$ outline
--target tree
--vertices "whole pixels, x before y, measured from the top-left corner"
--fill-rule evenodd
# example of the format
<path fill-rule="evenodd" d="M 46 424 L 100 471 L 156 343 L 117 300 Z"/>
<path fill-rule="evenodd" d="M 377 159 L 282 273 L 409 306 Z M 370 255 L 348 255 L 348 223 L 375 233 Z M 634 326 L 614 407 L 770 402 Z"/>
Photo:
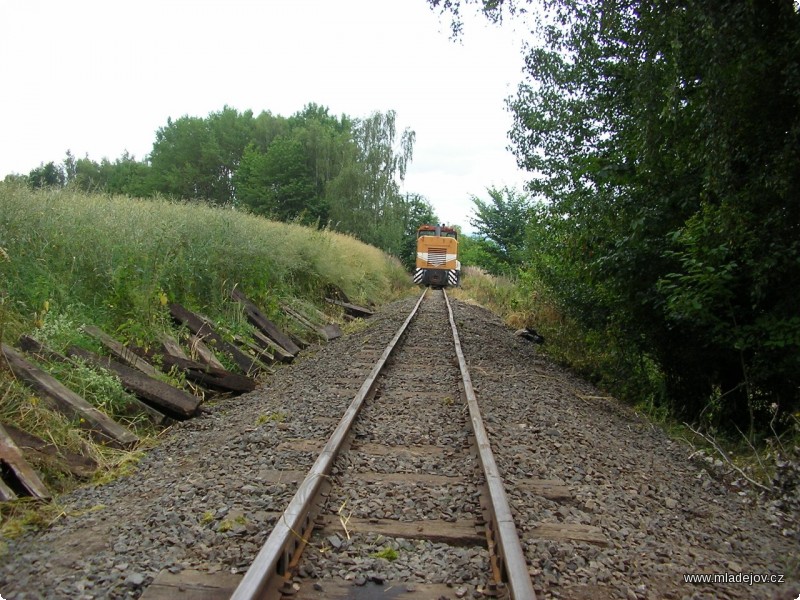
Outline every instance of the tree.
<path fill-rule="evenodd" d="M 510 139 L 519 164 L 531 172 L 530 190 L 542 203 L 535 214 L 530 260 L 559 296 L 564 309 L 592 332 L 614 331 L 614 341 L 653 358 L 664 372 L 668 402 L 684 418 L 712 417 L 719 427 L 765 427 L 776 411 L 779 417 L 800 408 L 800 320 L 797 316 L 800 210 L 800 70 L 800 16 L 791 0 L 757 3 L 589 0 L 547 0 L 540 2 L 539 40 L 528 45 L 525 78 L 510 105 L 515 120 Z M 434 7 L 476 3 L 494 18 L 523 8 L 528 3 L 501 1 L 466 2 L 430 0 Z"/>
<path fill-rule="evenodd" d="M 153 195 L 153 185 L 150 165 L 145 161 L 139 161 L 132 155 L 125 151 L 122 156 L 112 163 L 104 158 L 100 166 L 105 182 L 105 191 L 112 194 L 119 194 L 142 198 Z"/>
<path fill-rule="evenodd" d="M 52 160 L 46 164 L 42 164 L 29 172 L 27 180 L 29 185 L 33 188 L 39 188 L 52 187 L 59 188 L 64 186 L 66 182 L 66 174 L 60 165 L 56 165 Z"/>
<path fill-rule="evenodd" d="M 14 173 L 10 173 L 5 176 L 3 182 L 10 185 L 29 185 L 28 176 L 26 175 Z"/>
<path fill-rule="evenodd" d="M 126 195 L 137 197 L 150 197 L 153 193 L 153 188 L 150 165 L 145 161 L 139 161 L 126 151 L 112 163 L 108 158 L 104 158 L 98 163 L 92 160 L 87 156 L 77 160 L 68 152 L 64 162 L 64 170 L 67 175 L 67 184 L 87 192 L 101 192 Z"/>
<path fill-rule="evenodd" d="M 63 172 L 64 170 L 66 184 L 70 183 L 74 180 L 76 176 L 77 162 L 74 156 L 69 149 L 66 152 L 64 161 L 63 162 Z"/>
<path fill-rule="evenodd" d="M 478 267 L 491 274 L 499 275 L 505 272 L 508 268 L 506 264 L 501 263 L 498 259 L 497 249 L 493 242 L 479 236 L 463 234 L 459 236 L 459 244 L 458 249 L 459 259 L 463 266 L 471 266 Z"/>
<path fill-rule="evenodd" d="M 318 215 L 313 213 L 314 185 L 312 177 L 306 164 L 306 156 L 302 145 L 297 139 L 281 136 L 273 141 L 264 154 L 251 145 L 246 149 L 239 168 L 234 179 L 238 200 L 256 213 L 265 215 L 278 220 L 291 221 L 306 213 L 306 220 L 314 220 Z"/>
<path fill-rule="evenodd" d="M 326 223 L 328 218 L 328 189 L 349 158 L 355 155 L 355 146 L 352 140 L 350 119 L 345 116 L 338 118 L 331 116 L 326 108 L 310 103 L 305 108 L 288 119 L 276 118 L 264 112 L 256 120 L 257 139 L 247 149 L 234 179 L 237 200 L 259 213 L 282 219 L 295 219 L 301 216 L 305 223 Z"/>
<path fill-rule="evenodd" d="M 150 158 L 156 188 L 162 193 L 185 199 L 196 199 L 219 200 L 225 190 L 220 188 L 218 184 L 219 150 L 204 119 L 186 115 L 174 121 L 169 117 L 166 126 L 158 129 Z"/>
<path fill-rule="evenodd" d="M 225 204 L 232 203 L 234 199 L 233 178 L 243 154 L 244 150 L 253 138 L 254 130 L 254 122 L 252 110 L 248 110 L 241 113 L 226 105 L 221 111 L 210 114 L 206 120 L 208 124 L 209 134 L 214 141 L 213 148 L 215 148 L 217 162 L 215 175 L 217 179 L 215 189 L 218 190 L 215 200 Z"/>
<path fill-rule="evenodd" d="M 415 193 L 409 193 L 404 196 L 400 205 L 399 225 L 396 229 L 399 233 L 396 246 L 383 249 L 399 257 L 406 268 L 412 270 L 416 263 L 416 250 L 417 230 L 421 225 L 439 223 L 438 219 L 431 204 L 425 197 Z"/>
<path fill-rule="evenodd" d="M 382 248 L 398 247 L 386 236 L 396 236 L 403 227 L 402 222 L 387 229 L 387 225 L 403 218 L 403 198 L 400 193 L 400 186 L 405 176 L 406 169 L 412 158 L 415 133 L 406 128 L 398 138 L 396 127 L 396 115 L 394 111 L 384 113 L 376 112 L 365 119 L 353 121 L 352 135 L 355 145 L 336 177 L 331 181 L 328 191 L 331 223 L 335 229 L 355 234 L 362 240 Z"/>
<path fill-rule="evenodd" d="M 233 203 L 233 177 L 246 147 L 251 140 L 255 130 L 251 110 L 240 113 L 232 108 L 225 106 L 221 112 L 211 114 L 206 118 L 184 116 L 174 121 L 169 117 L 166 126 L 158 129 L 150 158 L 153 181 L 158 191 L 184 199 L 203 199 L 219 204 Z"/>
<path fill-rule="evenodd" d="M 263 111 L 253 120 L 253 131 L 252 142 L 258 150 L 264 152 L 276 137 L 287 134 L 289 130 L 288 119 L 279 115 L 274 115 L 269 111 Z"/>
<path fill-rule="evenodd" d="M 499 189 L 491 187 L 486 189 L 490 200 L 485 201 L 473 195 L 471 199 L 474 205 L 474 215 L 470 219 L 471 226 L 475 228 L 477 234 L 490 242 L 482 245 L 483 250 L 493 256 L 495 268 L 489 271 L 499 269 L 509 274 L 523 264 L 526 228 L 529 218 L 529 201 L 527 196 L 507 187 Z"/>
<path fill-rule="evenodd" d="M 345 115 L 338 117 L 331 115 L 326 107 L 312 103 L 305 106 L 303 110 L 289 118 L 288 123 L 293 137 L 304 149 L 306 170 L 312 180 L 313 190 L 306 211 L 310 221 L 328 223 L 331 200 L 329 193 L 330 184 L 356 155 L 356 147 L 353 138 L 353 121 Z"/>

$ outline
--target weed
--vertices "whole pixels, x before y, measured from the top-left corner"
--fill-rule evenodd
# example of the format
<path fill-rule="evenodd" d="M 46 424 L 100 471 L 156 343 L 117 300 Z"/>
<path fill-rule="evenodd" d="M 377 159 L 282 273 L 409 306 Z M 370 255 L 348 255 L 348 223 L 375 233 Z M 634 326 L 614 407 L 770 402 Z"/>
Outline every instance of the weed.
<path fill-rule="evenodd" d="M 14 539 L 29 531 L 33 531 L 47 527 L 65 514 L 64 508 L 56 501 L 45 503 L 26 497 L 0 504 L 0 538 Z M 0 555 L 4 554 L 0 548 Z"/>
<path fill-rule="evenodd" d="M 387 547 L 382 550 L 378 552 L 372 554 L 371 557 L 385 559 L 389 561 L 395 561 L 398 557 L 398 553 L 392 547 Z"/>
<path fill-rule="evenodd" d="M 361 332 L 369 328 L 374 322 L 365 319 L 357 318 L 344 324 L 341 328 L 344 334 L 348 335 Z"/>
<path fill-rule="evenodd" d="M 214 513 L 211 511 L 207 511 L 205 512 L 204 512 L 200 519 L 200 523 L 204 525 L 211 523 L 214 519 Z"/>
<path fill-rule="evenodd" d="M 234 522 L 229 520 L 222 520 L 219 524 L 217 528 L 217 532 L 224 533 L 229 531 L 234 527 Z"/>
<path fill-rule="evenodd" d="M 93 478 L 93 483 L 97 485 L 101 485 L 109 483 L 119 478 L 129 476 L 135 472 L 137 464 L 145 454 L 141 451 L 130 452 L 124 451 L 115 451 L 117 454 L 117 459 L 107 464 L 105 469 L 98 471 Z"/>
<path fill-rule="evenodd" d="M 259 426 L 269 422 L 283 423 L 287 417 L 287 414 L 280 412 L 274 412 L 272 413 L 259 415 L 256 421 L 256 425 Z"/>
<path fill-rule="evenodd" d="M 125 414 L 133 396 L 126 392 L 118 378 L 106 371 L 95 368 L 78 359 L 74 359 L 71 363 L 53 363 L 48 367 L 48 371 L 61 382 L 96 407 L 112 417 Z"/>
<path fill-rule="evenodd" d="M 58 312 L 52 311 L 48 311 L 40 321 L 34 334 L 36 339 L 49 348 L 57 352 L 64 352 L 68 346 L 74 343 L 80 323 L 75 320 L 72 315 L 74 309 L 68 306 L 66 310 Z"/>

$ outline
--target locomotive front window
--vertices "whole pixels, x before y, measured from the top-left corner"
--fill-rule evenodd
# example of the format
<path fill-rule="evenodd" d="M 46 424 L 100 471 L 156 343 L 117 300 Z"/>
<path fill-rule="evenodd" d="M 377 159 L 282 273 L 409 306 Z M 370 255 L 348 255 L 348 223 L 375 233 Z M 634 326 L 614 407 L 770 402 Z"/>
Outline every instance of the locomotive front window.
<path fill-rule="evenodd" d="M 437 236 L 435 230 L 418 230 L 418 238 L 425 237 L 444 237 L 452 238 L 457 239 L 457 231 L 441 231 L 439 236 Z"/>

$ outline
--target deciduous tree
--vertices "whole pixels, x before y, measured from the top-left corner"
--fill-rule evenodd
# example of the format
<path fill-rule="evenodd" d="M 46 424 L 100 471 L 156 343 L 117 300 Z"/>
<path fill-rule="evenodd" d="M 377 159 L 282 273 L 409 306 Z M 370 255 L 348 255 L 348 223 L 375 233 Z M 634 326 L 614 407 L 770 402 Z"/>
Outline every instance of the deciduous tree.
<path fill-rule="evenodd" d="M 40 164 L 40 166 L 31 170 L 28 175 L 27 180 L 29 185 L 34 188 L 55 187 L 64 187 L 66 180 L 66 175 L 62 167 L 51 161 L 46 164 Z"/>
<path fill-rule="evenodd" d="M 795 303 L 800 294 L 800 81 L 800 16 L 792 0 L 757 3 L 714 0 L 673 1 L 543 0 L 539 2 L 429 0 L 433 6 L 449 10 L 474 3 L 494 18 L 528 7 L 539 9 L 538 37 L 526 47 L 526 76 L 510 106 L 515 119 L 510 139 L 519 164 L 531 172 L 530 192 L 542 203 L 535 213 L 529 245 L 538 274 L 548 280 L 566 310 L 591 331 L 606 334 L 621 348 L 654 359 L 665 375 L 666 397 L 675 412 L 689 418 L 708 417 L 719 427 L 765 424 L 800 407 L 800 326 Z"/>
<path fill-rule="evenodd" d="M 494 256 L 494 264 L 504 272 L 508 272 L 518 269 L 524 261 L 524 253 L 526 229 L 529 220 L 530 204 L 527 196 L 507 187 L 500 189 L 492 187 L 486 189 L 489 199 L 485 200 L 473 195 L 471 199 L 475 210 L 469 222 L 476 231 L 477 235 L 489 241 L 482 245 L 483 250 Z"/>

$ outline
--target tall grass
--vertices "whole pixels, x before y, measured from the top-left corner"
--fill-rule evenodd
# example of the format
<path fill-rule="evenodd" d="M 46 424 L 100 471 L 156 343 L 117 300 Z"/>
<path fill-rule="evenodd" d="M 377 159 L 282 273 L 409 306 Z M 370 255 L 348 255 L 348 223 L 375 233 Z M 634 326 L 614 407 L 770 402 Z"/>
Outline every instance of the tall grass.
<path fill-rule="evenodd" d="M 89 195 L 68 190 L 32 191 L 24 187 L 0 183 L 0 245 L 6 257 L 0 262 L 1 290 L 9 311 L 38 321 L 46 310 L 75 311 L 101 325 L 148 324 L 164 318 L 166 302 L 177 301 L 212 313 L 220 311 L 234 285 L 257 298 L 292 296 L 319 298 L 328 284 L 335 284 L 358 301 L 384 301 L 406 285 L 407 277 L 399 263 L 372 247 L 337 233 L 270 221 L 238 211 L 200 204 Z"/>
<path fill-rule="evenodd" d="M 246 329 L 240 307 L 229 299 L 232 288 L 238 287 L 281 323 L 280 301 L 294 297 L 319 303 L 332 285 L 338 287 L 356 302 L 381 304 L 411 290 L 410 278 L 397 260 L 351 237 L 297 225 L 273 222 L 236 210 L 195 203 L 86 194 L 72 190 L 33 190 L 17 185 L 0 182 L 0 340 L 13 345 L 21 333 L 31 333 L 60 352 L 70 344 L 93 346 L 79 331 L 80 324 L 91 323 L 109 331 L 122 340 L 146 345 L 170 325 L 168 303 L 179 302 L 210 317 L 234 332 Z M 0 419 L 69 449 L 89 448 L 95 458 L 108 456 L 108 450 L 94 447 L 88 437 L 67 419 L 50 412 L 0 364 Z M 88 368 L 75 370 L 65 383 L 111 413 L 125 401 L 118 385 Z M 127 458 L 117 457 L 100 461 L 110 466 Z"/>

